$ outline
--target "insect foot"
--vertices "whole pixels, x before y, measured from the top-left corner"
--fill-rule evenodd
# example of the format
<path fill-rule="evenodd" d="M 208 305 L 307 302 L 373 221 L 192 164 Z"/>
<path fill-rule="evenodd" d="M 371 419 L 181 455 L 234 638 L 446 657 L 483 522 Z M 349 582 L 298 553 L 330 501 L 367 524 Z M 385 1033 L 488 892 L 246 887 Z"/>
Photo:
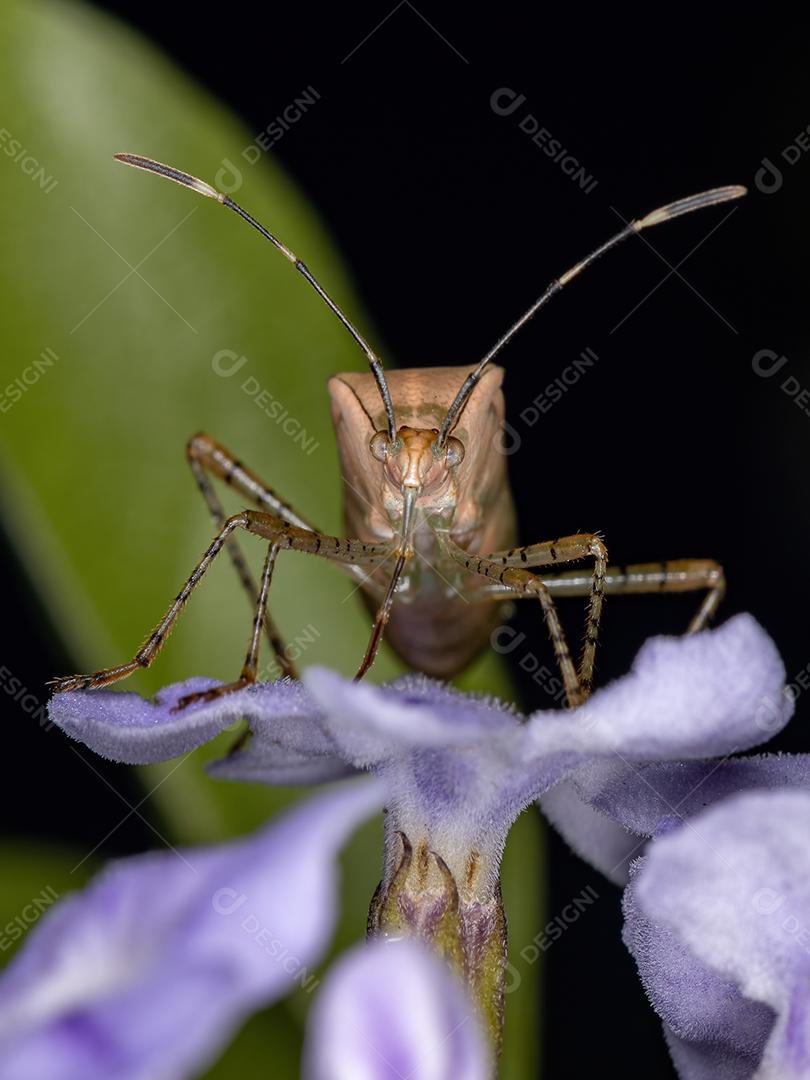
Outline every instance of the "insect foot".
<path fill-rule="evenodd" d="M 184 710 L 190 706 L 196 704 L 207 703 L 243 689 L 252 684 L 253 680 L 243 677 L 233 682 L 183 696 L 171 710 L 173 714 Z"/>
<path fill-rule="evenodd" d="M 54 693 L 62 693 L 70 691 L 96 689 L 107 685 L 126 677 L 144 665 L 136 659 L 125 664 L 107 669 L 103 669 L 88 675 L 74 675 L 56 678 L 48 682 Z"/>

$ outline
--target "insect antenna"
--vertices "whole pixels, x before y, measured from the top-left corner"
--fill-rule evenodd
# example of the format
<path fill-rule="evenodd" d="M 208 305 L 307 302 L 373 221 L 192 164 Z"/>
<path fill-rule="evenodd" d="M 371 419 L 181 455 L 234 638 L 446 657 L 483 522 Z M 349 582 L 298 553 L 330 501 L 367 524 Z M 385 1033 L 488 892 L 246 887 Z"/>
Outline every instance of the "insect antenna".
<path fill-rule="evenodd" d="M 115 153 L 114 158 L 123 163 L 157 174 L 191 189 L 204 196 L 214 199 L 236 213 L 274 245 L 303 276 L 338 318 L 364 352 L 375 379 L 385 410 L 389 439 L 392 444 L 396 442 L 396 425 L 392 400 L 381 361 L 341 309 L 332 299 L 301 260 L 282 242 L 226 194 L 220 192 L 207 183 L 187 173 L 143 156 L 125 153 Z"/>
<path fill-rule="evenodd" d="M 476 384 L 487 366 L 511 340 L 516 333 L 555 295 L 561 291 L 569 282 L 604 254 L 623 241 L 645 229 L 673 219 L 693 211 L 712 206 L 741 197 L 747 193 L 747 189 L 740 185 L 731 185 L 713 189 L 681 199 L 654 210 L 643 217 L 632 221 L 619 232 L 597 248 L 558 278 L 554 279 L 541 295 L 495 344 L 464 381 L 448 410 L 437 441 L 437 450 L 442 448 L 456 423 Z"/>

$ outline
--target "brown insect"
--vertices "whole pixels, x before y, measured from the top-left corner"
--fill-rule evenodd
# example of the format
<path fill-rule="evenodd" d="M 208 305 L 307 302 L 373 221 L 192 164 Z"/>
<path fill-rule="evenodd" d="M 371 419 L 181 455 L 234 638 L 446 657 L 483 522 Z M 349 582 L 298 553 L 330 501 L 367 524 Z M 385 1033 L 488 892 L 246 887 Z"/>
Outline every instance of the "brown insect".
<path fill-rule="evenodd" d="M 586 267 L 630 235 L 693 211 L 741 197 L 747 189 L 738 185 L 717 188 L 671 203 L 635 220 L 554 281 L 475 366 L 385 371 L 369 345 L 297 256 L 227 195 L 186 173 L 144 157 L 118 153 L 117 160 L 161 175 L 225 205 L 253 226 L 295 266 L 344 325 L 365 354 L 371 372 L 336 374 L 328 384 L 345 488 L 345 518 L 350 540 L 323 534 L 206 433 L 194 436 L 186 446 L 189 464 L 219 531 L 157 627 L 131 662 L 87 675 L 55 679 L 56 691 L 103 687 L 152 664 L 195 587 L 221 549 L 226 548 L 255 611 L 246 660 L 237 681 L 181 699 L 178 709 L 198 700 L 209 700 L 255 682 L 260 641 L 263 629 L 285 675 L 296 675 L 267 609 L 268 590 L 279 550 L 303 551 L 335 562 L 358 582 L 375 615 L 368 646 L 355 678 L 361 678 L 372 665 L 384 630 L 388 641 L 410 666 L 434 676 L 449 677 L 465 667 L 486 643 L 505 599 L 530 597 L 539 600 L 570 706 L 582 702 L 590 691 L 604 594 L 707 590 L 687 632 L 700 630 L 714 613 L 725 589 L 723 570 L 714 560 L 694 559 L 608 568 L 606 547 L 598 533 L 577 534 L 515 548 L 513 505 L 503 455 L 492 451 L 504 421 L 503 370 L 491 362 L 534 314 Z M 553 599 L 560 596 L 588 596 L 585 640 L 578 666 L 572 659 Z M 269 544 L 258 588 L 235 539 L 239 530 L 261 537 Z M 255 506 L 227 518 L 211 481 L 216 476 Z M 592 573 L 557 569 L 585 558 L 594 560 Z"/>

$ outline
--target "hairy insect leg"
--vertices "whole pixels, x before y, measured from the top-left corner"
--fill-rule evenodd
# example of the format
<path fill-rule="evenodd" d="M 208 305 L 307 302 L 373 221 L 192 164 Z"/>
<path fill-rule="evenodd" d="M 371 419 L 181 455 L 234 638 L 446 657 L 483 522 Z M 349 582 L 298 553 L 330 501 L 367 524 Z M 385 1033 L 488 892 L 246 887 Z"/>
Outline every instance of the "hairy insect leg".
<path fill-rule="evenodd" d="M 578 671 L 579 682 L 585 697 L 591 693 L 599 628 L 604 602 L 608 555 L 603 540 L 596 534 L 586 533 L 572 535 L 545 542 L 515 548 L 490 554 L 486 557 L 502 567 L 534 568 L 570 562 L 589 557 L 594 559 L 593 571 L 588 580 L 588 587 L 580 594 L 589 596 L 583 646 Z"/>
<path fill-rule="evenodd" d="M 235 455 L 206 433 L 198 433 L 190 439 L 187 445 L 187 458 L 199 485 L 202 490 L 201 475 L 210 490 L 212 488 L 204 473 L 210 473 L 223 481 L 226 485 L 258 507 L 297 527 L 315 533 L 323 532 L 302 515 L 288 502 L 272 489 L 254 472 L 237 459 Z M 364 586 L 369 584 L 362 565 L 343 563 L 339 568 Z M 255 600 L 255 585 L 250 599 Z M 208 497 L 204 491 L 203 495 L 211 508 Z M 238 542 L 233 538 L 238 550 Z"/>
<path fill-rule="evenodd" d="M 540 577 L 526 569 L 504 564 L 499 557 L 497 562 L 492 557 L 473 555 L 456 545 L 447 535 L 443 535 L 441 541 L 447 552 L 455 561 L 473 574 L 477 574 L 490 579 L 502 587 L 501 598 L 506 594 L 521 597 L 530 597 L 539 600 L 565 688 L 568 707 L 573 707 L 582 703 L 587 697 L 587 692 L 581 685 L 554 602 L 549 591 Z"/>
<path fill-rule="evenodd" d="M 241 525 L 241 518 L 238 516 L 227 520 L 209 546 L 162 619 L 154 629 L 133 659 L 126 664 L 100 670 L 84 676 L 77 675 L 64 677 L 53 680 L 54 692 L 100 688 L 124 678 L 139 668 L 148 668 L 157 656 L 187 600 L 227 541 L 228 537 Z"/>
<path fill-rule="evenodd" d="M 353 680 L 358 682 L 371 667 L 375 659 L 384 630 L 389 618 L 396 588 L 399 581 L 406 562 L 407 556 L 402 552 L 398 557 L 394 570 L 382 602 L 376 613 L 370 637 L 363 660 Z"/>
<path fill-rule="evenodd" d="M 267 599 L 278 549 L 275 545 L 271 544 L 267 552 L 256 602 L 256 608 L 246 657 L 239 678 L 233 682 L 182 697 L 172 711 L 177 712 L 193 703 L 214 700 L 241 689 L 256 682 L 258 667 L 258 660 L 262 628 L 266 623 L 266 611 Z"/>
<path fill-rule="evenodd" d="M 706 594 L 688 625 L 686 633 L 691 634 L 704 628 L 716 612 L 725 594 L 726 582 L 722 566 L 714 560 L 700 559 L 685 559 L 608 568 L 605 577 L 605 593 L 616 595 L 685 592 L 706 590 Z M 588 582 L 584 575 L 564 572 L 544 579 L 549 591 L 556 596 L 581 596 L 588 592 Z"/>
<path fill-rule="evenodd" d="M 725 593 L 726 583 L 722 566 L 714 560 L 700 559 L 686 559 L 624 566 L 609 566 L 604 576 L 604 591 L 606 595 L 621 595 L 684 592 L 706 590 L 706 594 L 687 627 L 686 635 L 703 630 L 717 610 Z M 578 571 L 569 571 L 541 578 L 552 597 L 580 597 L 590 595 L 592 587 L 592 576 Z M 470 599 L 478 601 L 496 601 L 516 597 L 513 590 L 504 585 L 488 584 L 469 594 Z"/>
<path fill-rule="evenodd" d="M 227 519 L 164 616 L 134 658 L 125 664 L 84 675 L 69 676 L 51 680 L 55 692 L 92 689 L 105 686 L 124 678 L 139 668 L 149 668 L 165 642 L 189 597 L 229 538 L 238 528 L 268 540 L 272 546 L 278 549 L 302 551 L 325 558 L 336 563 L 372 567 L 384 561 L 392 554 L 391 545 L 367 544 L 358 540 L 337 538 L 292 525 L 273 515 L 258 511 L 246 510 Z"/>
<path fill-rule="evenodd" d="M 417 495 L 415 489 L 411 488 L 403 493 L 403 506 L 401 530 L 401 541 L 396 550 L 397 559 L 383 599 L 376 613 L 370 637 L 363 660 L 355 676 L 355 681 L 359 681 L 373 664 L 385 627 L 388 623 L 396 589 L 408 560 L 414 556 L 413 543 L 414 511 Z"/>
<path fill-rule="evenodd" d="M 226 519 L 225 511 L 208 476 L 207 470 L 222 477 L 228 484 L 238 468 L 242 472 L 242 468 L 238 462 L 206 435 L 196 435 L 187 443 L 186 454 L 191 470 L 216 526 L 221 529 Z M 253 607 L 258 603 L 259 592 L 237 539 L 232 535 L 226 540 L 226 547 L 238 577 L 244 588 Z M 286 655 L 284 644 L 269 612 L 265 607 L 262 621 L 267 638 L 283 675 L 297 678 L 296 668 Z M 261 504 L 263 494 L 267 498 L 276 498 L 272 491 L 250 476 L 251 483 L 238 484 L 243 476 L 237 474 L 235 487 L 244 495 Z M 287 507 L 281 500 L 277 500 L 279 509 Z"/>

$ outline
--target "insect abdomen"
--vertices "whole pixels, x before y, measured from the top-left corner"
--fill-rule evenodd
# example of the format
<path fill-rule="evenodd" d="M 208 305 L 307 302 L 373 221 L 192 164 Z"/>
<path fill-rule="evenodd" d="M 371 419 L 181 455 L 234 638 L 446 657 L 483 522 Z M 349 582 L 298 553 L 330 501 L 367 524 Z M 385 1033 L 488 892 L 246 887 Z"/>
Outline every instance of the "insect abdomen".
<path fill-rule="evenodd" d="M 489 642 L 492 631 L 502 620 L 502 604 L 490 602 L 469 603 L 459 598 L 449 598 L 436 594 L 432 597 L 394 606 L 386 632 L 386 640 L 410 667 L 433 677 L 449 679 L 465 668 Z"/>

